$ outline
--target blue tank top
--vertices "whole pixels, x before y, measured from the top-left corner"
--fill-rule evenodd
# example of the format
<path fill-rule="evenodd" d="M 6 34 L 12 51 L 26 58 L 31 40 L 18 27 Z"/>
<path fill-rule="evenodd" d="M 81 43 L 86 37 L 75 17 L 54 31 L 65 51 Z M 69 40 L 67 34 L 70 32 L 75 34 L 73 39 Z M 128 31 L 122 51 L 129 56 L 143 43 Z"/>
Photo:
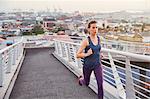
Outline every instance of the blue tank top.
<path fill-rule="evenodd" d="M 83 66 L 90 69 L 94 69 L 95 67 L 100 66 L 100 53 L 101 47 L 100 43 L 100 39 L 97 35 L 98 40 L 98 44 L 96 45 L 95 46 L 88 35 L 88 37 L 89 44 L 85 49 L 85 53 L 87 53 L 87 51 L 91 48 L 93 52 L 93 54 L 84 58 L 83 61 Z"/>

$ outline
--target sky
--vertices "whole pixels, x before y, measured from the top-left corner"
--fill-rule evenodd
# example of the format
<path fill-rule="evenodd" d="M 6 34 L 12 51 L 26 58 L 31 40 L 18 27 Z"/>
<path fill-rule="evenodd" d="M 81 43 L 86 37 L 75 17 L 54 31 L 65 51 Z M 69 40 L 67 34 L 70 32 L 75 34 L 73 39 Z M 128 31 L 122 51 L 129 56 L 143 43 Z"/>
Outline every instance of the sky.
<path fill-rule="evenodd" d="M 36 11 L 47 11 L 48 8 L 50 12 L 51 11 L 54 11 L 54 7 L 56 9 L 62 9 L 63 12 L 71 12 L 79 10 L 81 12 L 110 12 L 123 10 L 130 11 L 149 11 L 150 9 L 150 0 L 0 0 L 0 11 L 13 11 L 13 9 L 21 9 L 27 11 L 25 10 L 34 9 Z"/>

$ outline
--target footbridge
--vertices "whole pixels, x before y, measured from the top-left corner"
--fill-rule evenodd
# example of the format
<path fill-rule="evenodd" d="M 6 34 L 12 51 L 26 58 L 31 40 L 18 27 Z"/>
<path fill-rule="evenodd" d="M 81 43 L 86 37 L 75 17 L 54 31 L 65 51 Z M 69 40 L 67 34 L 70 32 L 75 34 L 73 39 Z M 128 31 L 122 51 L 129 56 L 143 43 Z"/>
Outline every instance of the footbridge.
<path fill-rule="evenodd" d="M 0 51 L 0 99 L 97 99 L 97 84 L 93 73 L 91 76 L 91 79 L 89 87 L 83 86 L 79 86 L 77 82 L 77 77 L 82 74 L 82 59 L 76 59 L 76 53 L 80 45 L 72 40 L 67 40 L 57 39 L 53 40 L 41 39 L 36 37 L 32 38 L 27 37 L 23 38 L 16 43 L 1 50 Z M 103 71 L 104 83 L 104 99 L 150 99 L 150 56 L 136 54 L 127 52 L 119 51 L 112 49 L 102 48 L 102 52 L 104 56 L 102 60 Z M 137 64 L 137 61 L 142 61 L 142 64 Z M 138 60 L 135 62 L 132 60 Z"/>

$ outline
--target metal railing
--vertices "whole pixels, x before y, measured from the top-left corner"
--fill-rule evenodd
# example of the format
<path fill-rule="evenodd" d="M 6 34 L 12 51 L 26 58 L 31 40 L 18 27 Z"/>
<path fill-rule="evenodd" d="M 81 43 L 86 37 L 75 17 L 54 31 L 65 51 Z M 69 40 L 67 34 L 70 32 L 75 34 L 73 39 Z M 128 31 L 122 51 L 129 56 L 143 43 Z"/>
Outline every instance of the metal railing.
<path fill-rule="evenodd" d="M 17 68 L 18 64 L 17 60 L 18 61 L 20 61 L 21 58 L 23 54 L 23 47 L 24 49 L 23 41 L 23 37 L 21 40 L 16 43 L 5 48 L 1 50 L 0 51 L 0 87 L 3 87 L 7 81 L 6 80 L 8 76 L 6 75 L 9 75 L 11 73 L 15 73 L 15 69 Z"/>
<path fill-rule="evenodd" d="M 69 36 L 67 35 L 42 35 L 40 36 L 24 36 L 24 41 L 23 41 L 25 44 L 25 48 L 33 48 L 48 47 L 53 47 L 54 46 L 54 42 L 53 39 L 58 38 L 62 40 L 71 40 Z"/>
<path fill-rule="evenodd" d="M 101 43 L 102 47 L 109 49 L 112 49 L 122 51 L 129 52 L 133 53 L 146 55 L 150 55 L 150 43 L 133 42 L 124 41 L 110 40 L 103 38 L 100 36 L 101 40 Z M 69 38 L 74 39 L 74 42 L 80 43 L 84 38 L 88 38 L 86 37 L 73 37 L 73 36 Z"/>
<path fill-rule="evenodd" d="M 113 49 L 121 51 L 129 52 L 133 53 L 146 55 L 150 55 L 150 46 L 145 45 L 149 43 L 145 43 L 131 42 L 127 42 L 123 41 L 125 42 L 121 41 L 109 40 L 107 40 L 106 39 L 101 42 L 101 43 L 104 48 Z"/>
<path fill-rule="evenodd" d="M 42 36 L 25 36 L 23 42 L 25 44 L 25 48 L 36 48 L 47 47 L 51 46 L 54 42 L 51 41 L 47 39 Z M 51 36 L 51 38 L 52 38 L 52 37 Z"/>
<path fill-rule="evenodd" d="M 104 82 L 106 82 L 114 88 L 116 89 L 117 97 L 115 98 L 130 99 L 150 99 L 150 75 L 150 56 L 135 54 L 127 52 L 119 51 L 111 49 L 102 48 L 102 53 L 104 54 L 104 58 L 102 60 L 103 71 L 104 77 Z M 56 54 L 67 62 L 71 64 L 72 64 L 70 68 L 72 68 L 76 70 L 76 71 L 80 71 L 81 74 L 82 72 L 82 59 L 77 59 L 76 57 L 76 53 L 80 45 L 76 43 L 58 40 L 54 40 L 55 50 L 54 54 L 55 53 Z M 131 61 L 133 59 L 144 62 L 142 65 L 138 64 L 135 63 Z M 93 74 L 92 73 L 91 79 L 95 81 L 95 78 Z M 105 88 L 107 86 L 104 86 L 104 90 Z M 117 58 L 115 57 L 113 56 L 117 56 Z"/>

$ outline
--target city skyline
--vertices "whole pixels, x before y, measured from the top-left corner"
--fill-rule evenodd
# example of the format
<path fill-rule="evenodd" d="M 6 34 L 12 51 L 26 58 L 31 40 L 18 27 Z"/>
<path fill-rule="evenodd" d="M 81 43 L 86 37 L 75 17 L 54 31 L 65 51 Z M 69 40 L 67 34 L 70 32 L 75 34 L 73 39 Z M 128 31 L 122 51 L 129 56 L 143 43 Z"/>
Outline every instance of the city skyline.
<path fill-rule="evenodd" d="M 64 12 L 71 12 L 75 11 L 86 12 L 111 12 L 124 10 L 129 11 L 133 11 L 131 12 L 138 11 L 146 11 L 150 10 L 150 1 L 148 0 L 0 0 L 0 11 L 13 11 L 13 9 L 18 9 L 25 10 L 34 9 L 36 11 L 54 11 L 54 9 L 60 10 Z"/>

